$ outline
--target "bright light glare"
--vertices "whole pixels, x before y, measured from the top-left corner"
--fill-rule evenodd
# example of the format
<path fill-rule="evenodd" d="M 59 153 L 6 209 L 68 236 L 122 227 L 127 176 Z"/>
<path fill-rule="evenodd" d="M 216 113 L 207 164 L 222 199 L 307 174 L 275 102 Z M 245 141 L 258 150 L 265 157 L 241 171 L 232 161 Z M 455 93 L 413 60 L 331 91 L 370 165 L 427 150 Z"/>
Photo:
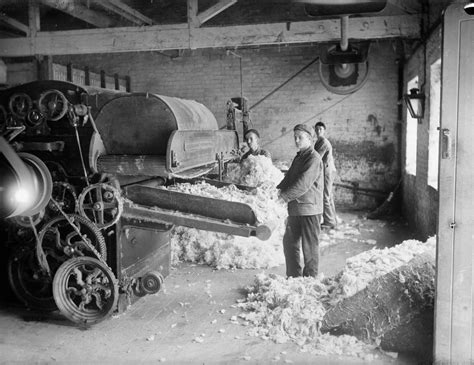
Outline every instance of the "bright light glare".
<path fill-rule="evenodd" d="M 30 192 L 28 190 L 21 188 L 19 188 L 14 191 L 13 196 L 14 201 L 20 204 L 24 204 L 29 203 L 32 201 L 32 197 Z"/>

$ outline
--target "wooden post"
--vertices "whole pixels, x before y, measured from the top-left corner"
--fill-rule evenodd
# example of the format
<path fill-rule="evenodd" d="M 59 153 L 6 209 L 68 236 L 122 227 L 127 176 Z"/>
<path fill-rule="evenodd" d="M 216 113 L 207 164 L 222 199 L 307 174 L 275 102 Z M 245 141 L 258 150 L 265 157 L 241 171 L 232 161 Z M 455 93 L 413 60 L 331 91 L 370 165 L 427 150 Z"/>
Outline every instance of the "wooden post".
<path fill-rule="evenodd" d="M 38 74 L 37 75 L 38 80 L 53 80 L 54 78 L 53 71 L 53 67 L 52 56 L 39 56 L 36 58 L 37 70 Z"/>
<path fill-rule="evenodd" d="M 72 63 L 68 63 L 66 67 L 67 67 L 67 78 L 66 76 L 67 81 L 72 82 L 73 82 L 73 67 Z"/>
<path fill-rule="evenodd" d="M 84 69 L 85 77 L 85 84 L 86 86 L 90 86 L 90 73 L 88 65 L 87 67 L 86 65 Z"/>
<path fill-rule="evenodd" d="M 125 78 L 126 86 L 126 90 L 127 92 L 131 92 L 131 80 L 130 76 L 126 76 Z"/>
<path fill-rule="evenodd" d="M 116 72 L 114 75 L 114 86 L 115 90 L 119 90 L 120 88 L 119 76 Z"/>
<path fill-rule="evenodd" d="M 102 88 L 106 88 L 106 77 L 105 72 L 106 71 L 102 70 L 100 72 L 100 87 Z"/>

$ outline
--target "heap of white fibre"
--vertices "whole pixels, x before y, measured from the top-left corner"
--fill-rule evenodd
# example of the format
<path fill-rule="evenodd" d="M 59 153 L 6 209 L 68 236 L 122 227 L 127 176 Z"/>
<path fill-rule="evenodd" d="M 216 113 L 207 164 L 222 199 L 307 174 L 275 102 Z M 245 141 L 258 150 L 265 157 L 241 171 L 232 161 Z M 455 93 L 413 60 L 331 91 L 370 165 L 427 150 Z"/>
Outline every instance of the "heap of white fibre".
<path fill-rule="evenodd" d="M 357 356 L 370 361 L 373 357 L 372 347 L 351 336 L 334 336 L 319 333 L 320 324 L 326 312 L 338 302 L 365 288 L 370 281 L 402 266 L 418 255 L 435 249 L 435 238 L 433 237 L 424 242 L 409 240 L 391 248 L 379 249 L 374 249 L 367 251 L 348 259 L 342 272 L 333 278 L 285 278 L 278 275 L 268 275 L 264 273 L 257 275 L 253 286 L 247 288 L 248 296 L 237 305 L 245 311 L 239 316 L 254 325 L 248 334 L 252 336 L 258 336 L 271 339 L 279 343 L 291 340 L 301 346 L 303 351 L 310 351 L 316 354 L 331 354 Z"/>
<path fill-rule="evenodd" d="M 218 269 L 245 268 L 268 268 L 280 265 L 285 262 L 281 246 L 284 227 L 284 221 L 287 216 L 286 205 L 277 196 L 277 191 L 275 187 L 282 179 L 282 173 L 271 164 L 271 160 L 263 156 L 250 156 L 243 164 L 243 168 L 234 169 L 233 176 L 233 183 L 247 185 L 251 182 L 258 186 L 251 191 L 241 190 L 234 185 L 219 188 L 204 182 L 195 184 L 185 183 L 171 186 L 167 189 L 195 195 L 248 204 L 254 211 L 259 222 L 270 224 L 275 227 L 269 240 L 262 241 L 254 237 L 249 238 L 182 227 L 176 227 L 173 231 L 171 239 L 172 259 L 173 264 L 182 261 L 206 264 Z"/>
<path fill-rule="evenodd" d="M 271 159 L 262 155 L 256 156 L 251 155 L 239 164 L 234 164 L 234 166 L 229 166 L 229 172 L 226 181 L 228 182 L 250 186 L 258 186 L 262 184 L 268 184 L 276 186 L 284 177 L 283 173 L 273 165 Z"/>
<path fill-rule="evenodd" d="M 256 276 L 255 284 L 248 288 L 247 299 L 237 305 L 246 312 L 239 314 L 241 318 L 253 325 L 252 329 L 247 332 L 248 335 L 260 337 L 264 339 L 270 339 L 278 343 L 284 343 L 291 340 L 299 345 L 303 351 L 307 351 L 321 355 L 334 355 L 357 356 L 370 361 L 373 357 L 372 351 L 374 347 L 366 344 L 351 336 L 344 335 L 339 337 L 319 333 L 320 324 L 326 312 L 326 308 L 323 304 L 329 295 L 328 286 L 317 278 L 290 278 L 286 279 L 282 276 L 262 273 Z"/>
<path fill-rule="evenodd" d="M 370 281 L 406 264 L 416 256 L 425 252 L 430 251 L 434 253 L 436 246 L 436 241 L 435 237 L 431 237 L 425 243 L 417 240 L 407 240 L 396 246 L 389 248 L 369 250 L 346 260 L 346 264 L 339 282 L 339 289 L 345 297 L 349 297 L 366 287 Z"/>

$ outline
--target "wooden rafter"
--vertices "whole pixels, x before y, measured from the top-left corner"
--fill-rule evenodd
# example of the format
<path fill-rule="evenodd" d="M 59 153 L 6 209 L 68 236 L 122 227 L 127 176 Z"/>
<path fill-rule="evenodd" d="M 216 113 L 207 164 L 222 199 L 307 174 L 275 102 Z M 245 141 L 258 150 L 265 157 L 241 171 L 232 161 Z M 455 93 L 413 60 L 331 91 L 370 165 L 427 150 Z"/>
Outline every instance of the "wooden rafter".
<path fill-rule="evenodd" d="M 187 0 L 188 12 L 188 23 L 191 28 L 195 28 L 199 27 L 204 23 L 211 19 L 220 13 L 236 3 L 239 0 L 219 0 L 219 2 L 205 10 L 199 13 L 198 12 L 198 0 Z"/>
<path fill-rule="evenodd" d="M 82 20 L 99 28 L 104 28 L 112 26 L 113 22 L 111 18 L 103 14 L 97 12 L 85 6 L 78 0 L 40 0 L 42 4 L 59 10 L 72 16 Z"/>
<path fill-rule="evenodd" d="M 125 4 L 119 0 L 94 0 L 95 3 L 99 5 L 108 10 L 113 12 L 137 25 L 153 25 L 153 20 Z"/>
<path fill-rule="evenodd" d="M 201 12 L 197 15 L 200 25 L 201 25 L 217 15 L 228 8 L 233 5 L 238 1 L 236 0 L 220 0 L 219 2 L 207 9 Z"/>
<path fill-rule="evenodd" d="M 30 34 L 28 25 L 22 23 L 13 18 L 9 17 L 5 14 L 4 13 L 0 13 L 0 21 L 15 29 L 25 33 L 28 36 Z"/>
<path fill-rule="evenodd" d="M 408 14 L 419 14 L 421 11 L 421 2 L 417 1 L 395 0 L 388 0 L 387 5 L 388 6 L 394 7 L 399 9 Z"/>
<path fill-rule="evenodd" d="M 244 25 L 224 27 L 210 27 L 196 28 L 190 33 L 188 24 L 182 24 L 141 27 L 126 27 L 118 28 L 47 32 L 39 32 L 36 37 L 13 38 L 0 40 L 0 56 L 8 56 L 13 57 L 40 54 L 49 54 L 53 55 L 120 52 L 183 49 L 239 47 L 262 45 L 276 45 L 296 43 L 340 42 L 341 26 L 339 19 L 328 19 L 324 20 L 301 22 Z M 418 15 L 362 17 L 350 19 L 348 32 L 350 41 L 375 39 L 408 38 L 416 39 L 420 37 L 420 24 Z"/>
<path fill-rule="evenodd" d="M 38 2 L 33 0 L 29 0 L 28 5 L 28 10 L 29 32 L 29 36 L 31 37 L 35 37 L 36 35 L 40 30 L 40 15 L 39 4 Z"/>

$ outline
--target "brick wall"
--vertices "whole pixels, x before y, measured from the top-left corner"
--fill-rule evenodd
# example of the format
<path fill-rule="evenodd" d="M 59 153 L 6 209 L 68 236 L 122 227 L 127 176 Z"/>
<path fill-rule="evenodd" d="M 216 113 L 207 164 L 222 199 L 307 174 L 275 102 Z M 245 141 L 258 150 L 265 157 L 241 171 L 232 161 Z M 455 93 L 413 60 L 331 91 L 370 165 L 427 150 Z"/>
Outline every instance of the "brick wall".
<path fill-rule="evenodd" d="M 356 93 L 348 95 L 337 95 L 326 90 L 319 80 L 317 61 L 264 101 L 251 110 L 252 127 L 260 130 L 264 147 L 270 151 L 275 162 L 289 164 L 296 152 L 293 140 L 292 127 L 299 122 L 313 125 L 318 121 L 324 121 L 328 127 L 327 134 L 334 146 L 336 162 L 341 183 L 384 191 L 390 191 L 400 177 L 399 166 L 397 104 L 398 77 L 396 60 L 397 56 L 390 42 L 376 42 L 370 47 L 370 73 L 367 83 Z M 132 91 L 143 91 L 196 100 L 207 106 L 214 114 L 221 126 L 225 124 L 225 105 L 229 98 L 241 95 L 240 65 L 242 61 L 242 82 L 244 95 L 252 106 L 286 81 L 318 56 L 318 48 L 314 46 L 289 46 L 282 47 L 236 50 L 241 59 L 223 50 L 185 50 L 173 58 L 158 52 L 152 52 L 72 57 L 55 57 L 54 62 L 66 63 L 70 62 L 78 66 L 100 67 L 110 73 L 117 73 L 131 76 Z M 376 207 L 380 200 L 366 194 L 354 194 L 354 190 L 340 187 L 336 191 L 336 204 L 354 207 Z"/>

